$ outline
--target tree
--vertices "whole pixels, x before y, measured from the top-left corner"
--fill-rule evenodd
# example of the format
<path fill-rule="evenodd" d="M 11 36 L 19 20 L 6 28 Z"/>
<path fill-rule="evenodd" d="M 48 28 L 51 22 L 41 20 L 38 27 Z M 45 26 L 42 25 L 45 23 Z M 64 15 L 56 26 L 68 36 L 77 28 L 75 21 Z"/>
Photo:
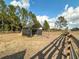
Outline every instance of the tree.
<path fill-rule="evenodd" d="M 13 5 L 9 5 L 8 8 L 9 11 L 8 12 L 10 24 L 11 30 L 12 31 L 18 30 L 20 21 L 19 17 L 16 15 L 16 9 Z"/>
<path fill-rule="evenodd" d="M 60 22 L 57 20 L 55 23 L 55 27 L 59 29 L 60 27 Z"/>
<path fill-rule="evenodd" d="M 79 28 L 77 27 L 75 27 L 70 30 L 72 31 L 79 31 Z"/>
<path fill-rule="evenodd" d="M 32 25 L 33 27 L 33 24 L 35 28 L 39 28 L 41 26 L 39 22 L 37 21 L 36 16 L 35 14 L 28 12 L 29 11 L 24 8 L 20 8 L 19 6 L 14 7 L 16 6 L 10 5 L 6 5 L 4 1 L 5 0 L 0 0 L 0 31 L 16 31 L 20 29 L 21 32 L 21 29 L 27 26 L 27 22 L 28 23 L 30 24 L 28 25 Z M 32 22 L 29 23 L 29 22 L 26 21 L 30 20 Z"/>
<path fill-rule="evenodd" d="M 35 15 L 36 14 L 34 14 L 31 12 L 29 12 L 29 14 L 33 22 L 33 28 L 40 28 L 41 26 L 41 25 L 37 19 Z"/>
<path fill-rule="evenodd" d="M 28 18 L 28 12 L 25 8 L 21 8 L 20 10 L 20 14 L 21 20 L 20 18 L 22 26 L 23 28 L 27 26 L 26 25 Z"/>
<path fill-rule="evenodd" d="M 47 30 L 46 31 L 50 29 L 50 27 L 47 21 L 46 20 L 44 21 L 43 30 Z"/>
<path fill-rule="evenodd" d="M 5 27 L 4 28 L 5 23 L 4 23 L 6 15 L 6 5 L 4 1 L 5 0 L 0 0 L 0 21 L 1 25 L 0 23 L 1 29 L 3 31 Z"/>
<path fill-rule="evenodd" d="M 67 27 L 67 21 L 63 16 L 59 16 L 61 17 L 58 17 L 58 19 L 55 23 L 56 27 L 60 29 L 61 28 Z"/>
<path fill-rule="evenodd" d="M 4 12 L 5 8 L 6 10 L 6 5 L 4 1 L 5 0 L 0 0 L 0 13 Z"/>

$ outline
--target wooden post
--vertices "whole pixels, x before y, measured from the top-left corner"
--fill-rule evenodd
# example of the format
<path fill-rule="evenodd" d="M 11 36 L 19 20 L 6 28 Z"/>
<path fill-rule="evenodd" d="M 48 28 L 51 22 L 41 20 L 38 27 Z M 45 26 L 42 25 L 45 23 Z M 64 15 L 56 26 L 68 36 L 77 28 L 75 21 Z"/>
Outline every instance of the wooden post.
<path fill-rule="evenodd" d="M 67 38 L 67 45 L 68 43 L 67 50 L 67 59 L 70 59 L 70 52 L 71 44 L 70 35 L 68 35 Z"/>

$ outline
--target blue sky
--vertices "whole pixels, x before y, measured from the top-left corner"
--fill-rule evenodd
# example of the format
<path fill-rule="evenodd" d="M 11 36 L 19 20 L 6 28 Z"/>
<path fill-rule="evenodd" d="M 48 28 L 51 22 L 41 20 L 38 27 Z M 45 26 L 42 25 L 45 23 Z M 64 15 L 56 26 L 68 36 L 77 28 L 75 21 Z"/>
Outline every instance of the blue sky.
<path fill-rule="evenodd" d="M 52 20 L 51 22 L 53 21 L 56 20 L 57 17 L 59 16 L 64 16 L 67 20 L 69 22 L 69 27 L 79 27 L 78 25 L 79 25 L 79 0 L 27 0 L 27 2 L 25 2 L 26 3 L 27 7 L 30 7 L 28 8 L 29 11 L 32 11 L 33 13 L 36 14 L 37 17 L 37 20 L 39 20 L 41 22 L 42 20 Z M 13 0 L 5 0 L 6 4 L 10 4 Z M 23 0 L 21 1 L 21 0 L 17 0 L 17 1 L 22 2 L 22 1 L 25 1 Z M 15 5 L 15 3 L 13 3 Z M 51 25 L 53 25 L 53 23 Z M 15 1 L 16 1 L 16 0 Z M 66 8 L 66 9 L 65 8 Z M 49 23 L 50 24 L 50 23 Z"/>
<path fill-rule="evenodd" d="M 69 6 L 74 6 L 75 7 L 79 5 L 79 0 L 34 0 L 33 3 L 31 1 L 30 10 L 32 11 L 38 15 L 46 15 L 50 17 L 58 16 L 56 15 L 64 11 L 64 8 L 67 3 Z"/>
<path fill-rule="evenodd" d="M 79 5 L 79 0 L 30 0 L 29 4 L 30 3 L 29 11 L 30 10 L 36 14 L 37 15 L 42 15 L 40 16 L 45 15 L 46 15 L 50 17 L 54 17 L 63 12 L 66 4 L 69 4 L 67 5 L 75 7 Z M 5 0 L 7 4 L 10 4 L 11 0 Z"/>

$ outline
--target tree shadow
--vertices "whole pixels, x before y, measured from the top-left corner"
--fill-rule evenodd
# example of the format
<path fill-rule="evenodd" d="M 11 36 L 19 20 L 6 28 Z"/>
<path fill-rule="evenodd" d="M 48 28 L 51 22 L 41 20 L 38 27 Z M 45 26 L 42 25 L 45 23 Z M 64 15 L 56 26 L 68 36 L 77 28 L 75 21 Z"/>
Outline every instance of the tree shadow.
<path fill-rule="evenodd" d="M 1 59 L 24 59 L 24 56 L 26 52 L 26 50 L 23 50 L 23 51 L 10 55 L 8 55 L 4 57 L 0 58 Z"/>
<path fill-rule="evenodd" d="M 79 40 L 75 37 L 72 35 L 70 35 L 73 41 L 77 46 L 79 49 Z"/>
<path fill-rule="evenodd" d="M 75 59 L 73 58 L 78 59 L 79 59 L 79 57 L 76 53 L 74 48 L 72 47 L 74 47 L 71 43 L 71 47 L 70 52 L 71 50 L 70 54 L 70 56 L 71 54 L 70 59 Z"/>
<path fill-rule="evenodd" d="M 63 49 L 64 49 L 64 47 L 63 48 L 61 48 L 61 50 L 58 49 L 59 46 L 60 46 L 60 45 L 63 42 L 63 44 L 62 44 L 63 46 L 65 45 L 63 45 L 64 43 L 63 41 L 64 41 L 64 38 L 66 36 L 66 34 L 62 34 L 44 48 L 38 52 L 29 59 L 36 59 L 36 57 L 38 57 L 38 59 L 45 59 L 45 57 L 49 53 L 49 54 L 48 56 L 47 59 L 51 59 L 53 54 L 58 50 L 59 50 L 59 52 L 62 52 Z M 45 53 L 43 53 L 45 51 Z M 48 48 L 50 48 L 48 49 Z M 47 49 L 47 50 L 46 49 Z M 46 51 L 45 51 L 46 50 Z M 62 53 L 61 53 L 62 54 Z M 59 54 L 58 54 L 59 55 Z M 58 57 L 59 57 L 59 56 Z"/>
<path fill-rule="evenodd" d="M 70 36 L 70 37 L 74 43 L 75 43 L 78 48 L 79 48 L 79 38 L 78 40 L 75 36 L 71 35 Z M 79 58 L 79 52 L 75 53 L 74 48 L 73 47 L 75 46 L 72 46 L 72 50 L 75 56 L 75 59 L 79 59 L 76 57 L 76 53 L 77 54 Z M 71 59 L 73 57 L 71 54 Z M 72 52 L 71 53 L 72 55 Z"/>

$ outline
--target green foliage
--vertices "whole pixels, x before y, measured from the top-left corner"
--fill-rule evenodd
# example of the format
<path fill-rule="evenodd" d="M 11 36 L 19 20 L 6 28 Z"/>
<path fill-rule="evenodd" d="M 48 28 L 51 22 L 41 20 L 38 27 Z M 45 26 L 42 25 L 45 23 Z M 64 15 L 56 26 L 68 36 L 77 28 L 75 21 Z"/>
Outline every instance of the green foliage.
<path fill-rule="evenodd" d="M 4 1 L 5 0 L 0 0 L 0 14 L 2 11 L 3 13 L 6 8 L 6 5 Z"/>
<path fill-rule="evenodd" d="M 59 16 L 61 17 L 58 17 L 58 19 L 55 23 L 56 27 L 58 28 L 62 28 L 67 26 L 67 21 L 63 16 Z"/>
<path fill-rule="evenodd" d="M 21 29 L 27 26 L 28 16 L 30 19 L 29 20 L 33 19 L 31 20 L 33 21 L 35 26 L 33 27 L 38 28 L 41 26 L 39 22 L 37 21 L 36 16 L 32 13 L 28 12 L 25 8 L 20 8 L 19 6 L 15 7 L 12 5 L 6 5 L 4 1 L 5 0 L 0 0 L 0 31 L 14 31 L 23 30 Z M 32 23 L 32 25 L 33 25 L 33 24 Z"/>
<path fill-rule="evenodd" d="M 48 31 L 50 28 L 50 27 L 47 21 L 45 20 L 43 27 L 43 31 L 44 30 Z"/>
<path fill-rule="evenodd" d="M 41 26 L 41 25 L 37 19 L 35 15 L 35 13 L 34 15 L 31 11 L 29 14 L 30 15 L 32 20 L 34 24 L 33 23 L 33 28 L 40 28 Z"/>
<path fill-rule="evenodd" d="M 20 14 L 21 16 L 19 17 L 23 17 L 21 19 L 21 23 L 24 29 L 25 26 L 26 28 L 26 23 L 28 19 L 28 13 L 26 9 L 22 8 L 21 10 L 20 8 Z"/>

